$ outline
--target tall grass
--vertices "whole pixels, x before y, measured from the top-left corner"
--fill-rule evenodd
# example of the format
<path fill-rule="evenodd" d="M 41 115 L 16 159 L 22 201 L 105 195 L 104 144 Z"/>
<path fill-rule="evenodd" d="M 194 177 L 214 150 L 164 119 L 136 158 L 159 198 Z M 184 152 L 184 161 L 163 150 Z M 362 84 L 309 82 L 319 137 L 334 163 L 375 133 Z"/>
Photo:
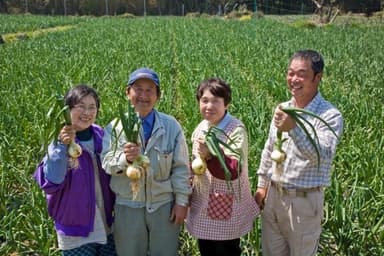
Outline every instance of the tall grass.
<path fill-rule="evenodd" d="M 117 102 L 123 98 L 128 74 L 137 67 L 149 66 L 160 73 L 162 96 L 157 106 L 160 110 L 174 115 L 181 123 L 188 139 L 200 119 L 194 93 L 199 82 L 211 76 L 217 76 L 229 81 L 233 90 L 233 101 L 229 110 L 244 122 L 249 132 L 250 147 L 249 166 L 253 189 L 257 181 L 256 172 L 274 106 L 289 97 L 285 85 L 285 75 L 288 59 L 294 51 L 304 48 L 318 49 L 324 56 L 326 63 L 325 73 L 321 88 L 321 93 L 341 110 L 345 119 L 345 132 L 337 153 L 332 172 L 332 184 L 326 191 L 326 216 L 319 255 L 384 255 L 384 229 L 383 166 L 382 161 L 384 142 L 383 130 L 384 108 L 383 75 L 384 51 L 382 42 L 384 31 L 382 26 L 332 26 L 309 29 L 295 27 L 266 18 L 244 22 L 215 19 L 178 18 L 174 17 L 125 19 L 116 17 L 88 18 L 27 16 L 35 24 L 76 24 L 73 29 L 11 44 L 0 45 L 0 88 L 2 99 L 0 103 L 0 230 L 0 255 L 16 253 L 23 255 L 59 255 L 52 223 L 47 215 L 44 196 L 31 178 L 33 171 L 43 155 L 40 140 L 48 106 L 45 102 L 57 86 L 67 89 L 74 84 L 84 82 L 94 86 L 101 96 L 102 105 L 98 123 L 105 126 L 117 113 Z M 254 231 L 241 239 L 245 255 L 260 255 L 260 223 L 256 219 Z M 27 29 L 33 30 L 37 26 L 8 15 L 0 15 L 0 31 L 9 33 Z M 180 255 L 198 255 L 196 243 L 184 229 L 181 236 Z"/>

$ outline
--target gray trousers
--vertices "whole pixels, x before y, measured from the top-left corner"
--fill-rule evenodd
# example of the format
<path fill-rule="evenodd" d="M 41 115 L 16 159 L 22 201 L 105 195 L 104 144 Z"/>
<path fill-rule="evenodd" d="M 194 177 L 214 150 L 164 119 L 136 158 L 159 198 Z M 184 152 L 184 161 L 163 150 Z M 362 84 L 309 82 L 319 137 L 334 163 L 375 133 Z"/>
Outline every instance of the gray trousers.
<path fill-rule="evenodd" d="M 172 204 L 171 202 L 162 206 L 153 213 L 148 213 L 145 208 L 132 208 L 127 206 L 115 204 L 115 218 L 113 231 L 117 254 L 120 256 L 145 256 L 149 255 L 154 256 L 176 256 L 178 253 L 179 234 L 181 225 L 177 225 L 171 222 L 170 217 Z"/>

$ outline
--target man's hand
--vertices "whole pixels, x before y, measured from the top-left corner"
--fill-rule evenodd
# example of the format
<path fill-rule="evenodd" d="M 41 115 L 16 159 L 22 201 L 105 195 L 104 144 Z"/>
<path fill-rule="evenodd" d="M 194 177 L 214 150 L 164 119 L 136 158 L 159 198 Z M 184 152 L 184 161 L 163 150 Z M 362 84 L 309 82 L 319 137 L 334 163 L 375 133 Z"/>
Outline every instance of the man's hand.
<path fill-rule="evenodd" d="M 124 145 L 123 151 L 126 157 L 127 162 L 129 162 L 131 163 L 139 156 L 140 152 L 140 146 L 135 143 L 134 143 L 129 142 Z"/>
<path fill-rule="evenodd" d="M 279 129 L 281 131 L 286 132 L 296 127 L 296 122 L 293 118 L 283 111 L 281 110 L 282 106 L 280 105 L 277 107 L 276 107 L 273 118 L 273 120 L 275 127 Z"/>
<path fill-rule="evenodd" d="M 255 196 L 255 200 L 261 210 L 264 208 L 264 200 L 266 196 L 267 190 L 266 188 L 257 188 L 257 190 Z"/>
<path fill-rule="evenodd" d="M 183 206 L 176 204 L 173 207 L 170 218 L 170 220 L 176 224 L 183 224 L 187 214 L 187 210 L 188 208 L 187 206 Z"/>

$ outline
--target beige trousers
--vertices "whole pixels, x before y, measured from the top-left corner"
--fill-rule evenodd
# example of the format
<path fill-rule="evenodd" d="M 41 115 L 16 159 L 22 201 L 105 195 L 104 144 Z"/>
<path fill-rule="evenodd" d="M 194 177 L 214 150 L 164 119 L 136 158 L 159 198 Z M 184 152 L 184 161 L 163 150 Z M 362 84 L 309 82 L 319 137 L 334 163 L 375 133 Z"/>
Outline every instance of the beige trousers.
<path fill-rule="evenodd" d="M 262 213 L 262 254 L 268 256 L 306 256 L 315 255 L 317 251 L 321 230 L 321 223 L 323 216 L 324 193 L 322 189 L 306 193 L 306 195 L 295 195 L 295 193 L 287 194 L 283 194 L 277 190 L 275 186 L 269 186 L 264 209 Z"/>

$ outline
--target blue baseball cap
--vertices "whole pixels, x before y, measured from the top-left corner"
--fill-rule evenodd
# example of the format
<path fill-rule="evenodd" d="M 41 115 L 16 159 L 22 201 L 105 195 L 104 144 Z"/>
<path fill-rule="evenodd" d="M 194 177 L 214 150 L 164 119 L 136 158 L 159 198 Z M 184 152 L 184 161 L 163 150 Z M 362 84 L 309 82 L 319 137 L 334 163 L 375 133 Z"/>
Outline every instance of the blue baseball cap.
<path fill-rule="evenodd" d="M 138 80 L 141 79 L 148 79 L 152 80 L 155 84 L 157 86 L 161 85 L 160 84 L 159 78 L 156 72 L 148 68 L 141 68 L 136 70 L 130 74 L 128 82 L 128 86 L 130 86 Z"/>

